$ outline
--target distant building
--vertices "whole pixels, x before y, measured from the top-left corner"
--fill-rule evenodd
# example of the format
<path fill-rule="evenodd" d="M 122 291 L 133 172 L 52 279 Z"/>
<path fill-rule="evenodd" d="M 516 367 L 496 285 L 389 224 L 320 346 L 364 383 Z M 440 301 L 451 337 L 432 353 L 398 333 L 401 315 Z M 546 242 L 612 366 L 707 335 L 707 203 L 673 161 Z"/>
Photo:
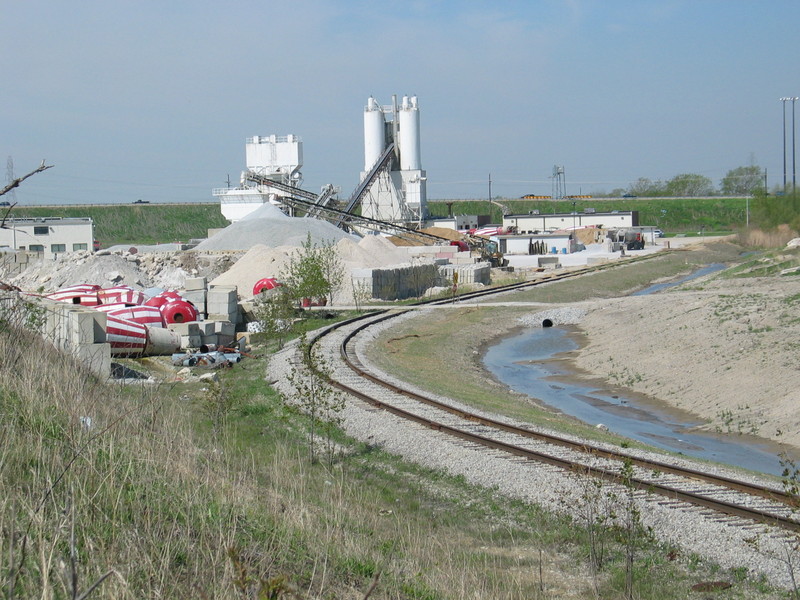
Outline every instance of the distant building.
<path fill-rule="evenodd" d="M 639 216 L 638 211 L 588 212 L 545 214 L 535 211 L 530 213 L 517 215 L 504 215 L 503 220 L 503 227 L 514 227 L 518 233 L 549 232 L 560 230 L 569 230 L 574 228 L 595 227 L 606 229 L 627 228 L 639 226 Z"/>
<path fill-rule="evenodd" d="M 45 258 L 52 258 L 56 255 L 79 251 L 92 251 L 94 238 L 93 222 L 91 218 L 54 218 L 14 218 L 5 220 L 5 227 L 0 229 L 0 245 L 16 250 L 41 253 Z"/>

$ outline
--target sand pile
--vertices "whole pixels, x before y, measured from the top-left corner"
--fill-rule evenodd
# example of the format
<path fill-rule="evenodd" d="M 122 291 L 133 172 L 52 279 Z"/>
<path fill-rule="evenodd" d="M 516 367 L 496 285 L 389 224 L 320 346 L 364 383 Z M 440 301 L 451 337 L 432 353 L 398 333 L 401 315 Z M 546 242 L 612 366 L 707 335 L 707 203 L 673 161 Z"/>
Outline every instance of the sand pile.
<path fill-rule="evenodd" d="M 333 248 L 339 255 L 345 270 L 342 286 L 333 297 L 334 304 L 345 305 L 353 303 L 352 269 L 357 269 L 385 267 L 408 263 L 408 256 L 404 250 L 395 246 L 383 236 L 367 236 L 357 243 L 349 238 L 343 238 Z M 298 252 L 297 246 L 283 246 L 272 248 L 262 244 L 254 246 L 227 271 L 212 281 L 212 285 L 237 285 L 240 298 L 251 298 L 254 283 L 265 277 L 275 277 L 279 279 L 287 268 L 292 255 Z"/>
<path fill-rule="evenodd" d="M 224 251 L 247 250 L 259 244 L 274 248 L 282 246 L 291 246 L 300 247 L 311 235 L 311 241 L 316 244 L 335 243 L 343 238 L 354 237 L 326 221 L 312 218 L 299 218 L 289 217 L 276 207 L 267 203 L 241 220 L 230 225 L 196 246 L 195 251 Z"/>

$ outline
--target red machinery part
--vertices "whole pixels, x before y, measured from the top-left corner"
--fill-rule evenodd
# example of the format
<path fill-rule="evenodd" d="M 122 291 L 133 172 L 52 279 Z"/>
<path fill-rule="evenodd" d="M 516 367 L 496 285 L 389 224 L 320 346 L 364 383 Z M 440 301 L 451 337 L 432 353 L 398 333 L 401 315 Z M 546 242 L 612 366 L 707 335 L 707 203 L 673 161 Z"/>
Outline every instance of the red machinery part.
<path fill-rule="evenodd" d="M 450 242 L 450 246 L 455 246 L 458 248 L 458 252 L 468 251 L 470 250 L 469 246 L 466 242 L 462 241 L 455 241 L 455 240 Z"/>
<path fill-rule="evenodd" d="M 159 309 L 164 319 L 165 325 L 176 323 L 180 323 L 196 321 L 198 316 L 197 309 L 189 301 L 182 300 L 172 300 L 160 306 Z"/>
<path fill-rule="evenodd" d="M 282 285 L 274 278 L 269 277 L 267 278 L 263 278 L 256 282 L 253 288 L 253 294 L 254 296 L 259 294 L 266 290 L 273 289 Z"/>
<path fill-rule="evenodd" d="M 146 300 L 143 304 L 150 306 L 160 307 L 169 302 L 175 300 L 184 300 L 182 296 L 178 292 L 174 291 L 165 291 Z"/>

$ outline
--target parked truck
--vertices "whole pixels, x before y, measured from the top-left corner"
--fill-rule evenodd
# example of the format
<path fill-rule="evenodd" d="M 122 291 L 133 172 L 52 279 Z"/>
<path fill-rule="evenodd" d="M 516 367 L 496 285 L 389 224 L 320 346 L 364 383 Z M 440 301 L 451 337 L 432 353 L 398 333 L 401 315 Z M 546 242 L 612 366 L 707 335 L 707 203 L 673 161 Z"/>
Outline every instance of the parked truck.
<path fill-rule="evenodd" d="M 645 248 L 645 237 L 643 231 L 636 229 L 614 229 L 609 231 L 607 237 L 611 239 L 615 246 L 615 249 L 624 248 L 627 250 L 640 250 Z"/>

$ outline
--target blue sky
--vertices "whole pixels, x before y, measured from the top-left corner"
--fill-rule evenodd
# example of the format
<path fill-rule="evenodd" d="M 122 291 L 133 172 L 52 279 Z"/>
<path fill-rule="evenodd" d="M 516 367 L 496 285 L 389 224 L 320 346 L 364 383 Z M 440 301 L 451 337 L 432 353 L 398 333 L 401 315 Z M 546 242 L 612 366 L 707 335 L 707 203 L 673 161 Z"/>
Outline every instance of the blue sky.
<path fill-rule="evenodd" d="M 729 169 L 753 162 L 768 170 L 770 187 L 783 179 L 781 96 L 800 96 L 800 3 L 795 0 L 722 0 L 408 1 L 400 3 L 335 0 L 255 1 L 80 1 L 0 0 L 2 92 L 0 104 L 0 158 L 13 157 L 16 176 L 34 169 L 43 158 L 55 167 L 26 181 L 15 193 L 20 204 L 131 202 L 140 198 L 154 202 L 212 201 L 211 188 L 223 187 L 228 174 L 234 183 L 244 167 L 244 140 L 252 135 L 297 134 L 304 140 L 304 188 L 317 192 L 324 183 L 337 184 L 348 197 L 363 167 L 363 108 L 369 96 L 389 105 L 393 94 L 419 96 L 422 166 L 427 170 L 429 198 L 486 198 L 490 173 L 493 195 L 516 197 L 527 193 L 550 194 L 553 165 L 564 166 L 568 194 L 587 193 L 623 188 L 640 177 L 665 180 L 681 173 L 701 173 L 717 184 Z"/>

